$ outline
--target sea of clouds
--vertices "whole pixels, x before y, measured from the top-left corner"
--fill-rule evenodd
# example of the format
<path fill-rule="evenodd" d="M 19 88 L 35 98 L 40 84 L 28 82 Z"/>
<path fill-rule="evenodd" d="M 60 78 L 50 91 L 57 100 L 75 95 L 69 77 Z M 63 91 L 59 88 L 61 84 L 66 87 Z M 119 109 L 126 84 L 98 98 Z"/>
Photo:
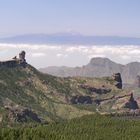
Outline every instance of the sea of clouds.
<path fill-rule="evenodd" d="M 140 61 L 140 46 L 132 45 L 92 45 L 88 46 L 80 45 L 76 45 L 72 46 L 68 45 L 43 45 L 23 44 L 9 44 L 4 43 L 0 44 L 0 60 L 10 59 L 14 56 L 18 54 L 21 50 L 25 50 L 27 54 L 27 61 L 37 68 L 49 66 L 63 66 L 61 65 L 70 66 L 79 66 L 87 64 L 91 58 L 98 57 L 106 57 L 118 63 L 125 64 L 126 64 L 133 61 Z"/>

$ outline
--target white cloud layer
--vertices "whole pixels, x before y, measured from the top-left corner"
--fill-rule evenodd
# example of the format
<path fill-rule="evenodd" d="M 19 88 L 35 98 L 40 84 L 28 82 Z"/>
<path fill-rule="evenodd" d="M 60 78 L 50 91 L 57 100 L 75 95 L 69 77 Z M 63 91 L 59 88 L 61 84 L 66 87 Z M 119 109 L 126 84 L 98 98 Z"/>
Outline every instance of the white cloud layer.
<path fill-rule="evenodd" d="M 37 67 L 44 67 L 54 65 L 58 65 L 75 66 L 84 65 L 88 63 L 90 58 L 97 57 L 105 57 L 109 58 L 114 61 L 119 63 L 124 64 L 134 61 L 140 61 L 140 46 L 132 45 L 115 45 L 113 46 L 109 45 L 95 46 L 97 45 L 89 46 L 80 45 L 74 46 L 69 46 L 61 45 L 63 46 L 57 45 L 40 45 L 20 44 L 0 44 L 0 60 L 2 60 L 6 58 L 10 58 L 16 54 L 18 54 L 19 51 L 24 50 L 27 52 L 27 60 L 32 64 Z"/>
<path fill-rule="evenodd" d="M 34 57 L 42 57 L 46 55 L 45 53 L 39 52 L 41 53 L 37 52 L 39 53 L 31 53 L 31 56 Z"/>

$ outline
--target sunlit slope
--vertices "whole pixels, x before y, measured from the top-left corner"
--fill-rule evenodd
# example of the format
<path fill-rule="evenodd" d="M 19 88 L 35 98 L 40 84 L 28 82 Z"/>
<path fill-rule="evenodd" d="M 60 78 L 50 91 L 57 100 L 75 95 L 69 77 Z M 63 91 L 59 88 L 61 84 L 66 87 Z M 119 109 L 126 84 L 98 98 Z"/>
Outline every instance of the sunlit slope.
<path fill-rule="evenodd" d="M 69 119 L 78 117 L 89 114 L 93 114 L 96 112 L 107 112 L 116 111 L 115 107 L 118 103 L 118 100 L 114 97 L 112 101 L 112 97 L 122 96 L 128 94 L 128 92 L 117 88 L 114 83 L 116 82 L 111 78 L 83 78 L 79 77 L 71 78 L 73 77 L 65 78 L 61 78 L 41 73 L 28 64 L 25 68 L 21 66 L 13 67 L 12 68 L 3 66 L 0 67 L 0 105 L 1 105 L 0 109 L 1 113 L 0 114 L 0 122 L 10 122 L 19 121 L 24 122 L 32 119 L 36 121 L 37 119 L 35 115 L 42 121 L 59 121 L 65 119 Z M 81 103 L 79 102 L 75 103 L 71 102 L 73 97 L 82 97 L 84 100 L 86 96 L 93 102 L 89 104 L 87 101 Z M 120 102 L 116 110 L 123 108 L 124 102 Z M 100 105 L 96 103 L 97 100 L 101 100 Z M 129 98 L 129 96 L 125 97 L 125 103 Z M 109 99 L 105 103 L 101 101 L 105 99 Z M 104 93 L 104 89 L 105 90 L 109 91 Z"/>

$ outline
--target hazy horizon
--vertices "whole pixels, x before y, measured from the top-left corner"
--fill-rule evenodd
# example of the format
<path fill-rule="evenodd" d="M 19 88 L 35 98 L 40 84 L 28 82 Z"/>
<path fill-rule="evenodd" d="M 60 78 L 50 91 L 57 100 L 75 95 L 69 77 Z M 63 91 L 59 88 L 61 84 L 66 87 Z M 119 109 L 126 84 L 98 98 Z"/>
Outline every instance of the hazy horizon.
<path fill-rule="evenodd" d="M 135 37 L 140 38 L 140 20 L 139 16 L 140 10 L 140 1 L 136 0 L 135 1 L 129 0 L 86 0 L 72 0 L 68 1 L 64 0 L 47 0 L 43 1 L 35 0 L 5 0 L 0 2 L 0 38 L 5 37 L 27 34 L 37 34 L 42 33 L 46 34 L 59 33 L 67 33 L 87 35 L 100 36 L 110 36 Z M 42 67 L 51 66 L 59 66 L 63 65 L 68 66 L 79 66 L 87 64 L 92 57 L 106 57 L 118 63 L 125 64 L 134 61 L 140 61 L 140 42 L 138 45 L 134 43 L 128 44 L 118 45 L 120 44 L 93 45 L 87 42 L 87 45 L 83 43 L 75 45 L 72 45 L 72 43 L 65 44 L 65 43 L 53 45 L 54 44 L 44 44 L 40 45 L 35 42 L 33 44 L 27 43 L 22 42 L 17 43 L 0 42 L 0 60 L 9 59 L 18 54 L 21 50 L 25 50 L 27 53 L 27 62 L 38 68 Z"/>
<path fill-rule="evenodd" d="M 22 1 L 16 0 L 5 0 L 0 2 L 0 16 L 1 20 L 0 25 L 0 37 L 13 36 L 21 34 L 38 33 L 55 33 L 66 32 L 77 33 L 85 35 L 106 36 L 121 36 L 136 37 L 140 37 L 140 31 L 139 33 L 140 28 L 139 23 L 140 25 L 140 20 L 139 15 L 140 11 L 139 4 L 140 6 L 140 1 L 122 0 L 91 0 L 86 1 L 84 0 L 76 0 L 78 1 L 73 0 L 69 1 L 61 0 L 62 1 L 56 0 L 52 1 L 52 0 L 43 1 L 33 0 L 20 0 Z"/>
<path fill-rule="evenodd" d="M 67 66 L 72 67 L 85 65 L 85 64 L 89 63 L 90 59 L 96 57 L 103 57 L 108 58 L 117 63 L 123 64 L 127 64 L 127 63 L 136 61 L 140 62 L 140 46 L 134 45 L 88 45 L 90 46 L 80 45 L 75 46 L 67 45 L 44 45 L 18 44 L 0 44 L 0 61 L 1 61 L 13 58 L 16 55 L 22 50 L 25 50 L 27 54 L 26 58 L 28 63 L 38 68 L 40 68 L 50 66 Z"/>

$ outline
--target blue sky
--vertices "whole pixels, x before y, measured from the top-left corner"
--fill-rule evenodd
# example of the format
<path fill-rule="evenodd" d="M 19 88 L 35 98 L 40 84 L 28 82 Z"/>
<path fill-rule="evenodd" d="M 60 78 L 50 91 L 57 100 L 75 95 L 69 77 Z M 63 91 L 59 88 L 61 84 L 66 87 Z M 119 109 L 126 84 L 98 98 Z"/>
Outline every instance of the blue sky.
<path fill-rule="evenodd" d="M 123 36 L 140 37 L 140 0 L 0 0 L 0 37 L 12 36 L 21 34 L 40 33 L 62 33 L 66 32 L 79 33 L 84 35 L 117 36 Z M 70 66 L 80 66 L 88 63 L 92 57 L 107 57 L 116 62 L 124 64 L 134 61 L 140 61 L 140 46 L 131 45 L 127 46 L 109 46 L 111 45 L 103 46 L 62 46 L 57 45 L 55 46 L 47 44 L 42 45 L 20 44 L 7 44 L 6 41 L 4 45 L 0 43 L 0 60 L 10 59 L 14 56 L 18 54 L 21 50 L 25 50 L 27 53 L 27 62 L 38 68 L 43 67 L 55 65 L 59 66 L 63 65 Z"/>
<path fill-rule="evenodd" d="M 114 35 L 123 36 L 140 37 L 140 15 L 139 17 L 140 9 L 140 0 L 0 0 L 0 37 L 7 36 L 11 36 L 19 34 L 34 33 L 50 33 L 67 32 L 71 32 L 92 35 Z"/>

